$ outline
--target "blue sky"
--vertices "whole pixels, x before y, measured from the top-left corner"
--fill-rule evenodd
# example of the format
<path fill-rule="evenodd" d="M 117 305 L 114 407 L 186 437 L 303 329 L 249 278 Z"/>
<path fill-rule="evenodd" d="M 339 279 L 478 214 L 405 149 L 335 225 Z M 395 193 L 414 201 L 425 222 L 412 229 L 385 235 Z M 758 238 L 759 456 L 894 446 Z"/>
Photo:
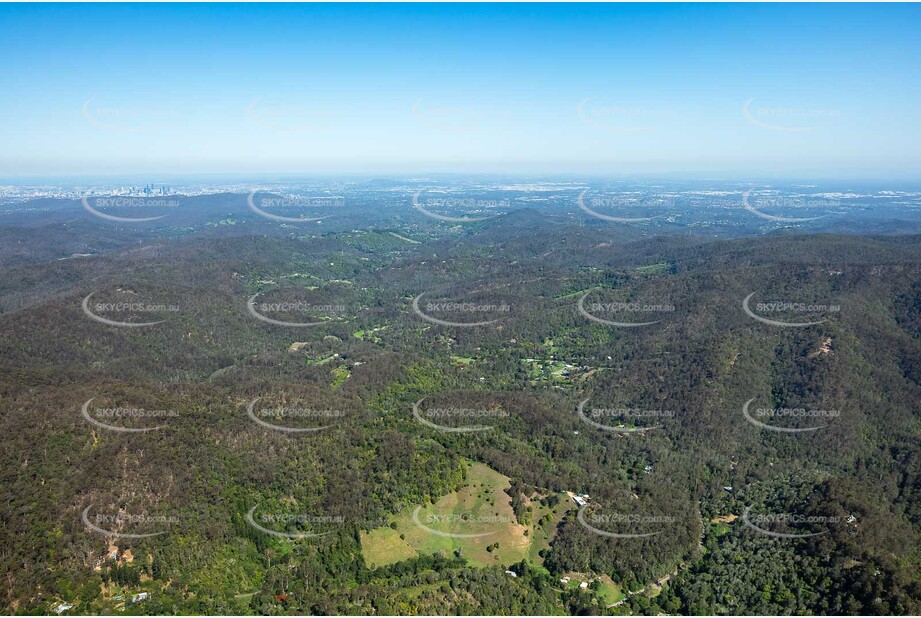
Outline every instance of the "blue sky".
<path fill-rule="evenodd" d="M 414 173 L 437 172 L 629 173 L 715 175 L 917 178 L 920 165 L 921 7 L 909 5 L 528 5 L 290 5 L 115 5 L 0 5 L 0 175 L 94 175 L 152 173 Z"/>

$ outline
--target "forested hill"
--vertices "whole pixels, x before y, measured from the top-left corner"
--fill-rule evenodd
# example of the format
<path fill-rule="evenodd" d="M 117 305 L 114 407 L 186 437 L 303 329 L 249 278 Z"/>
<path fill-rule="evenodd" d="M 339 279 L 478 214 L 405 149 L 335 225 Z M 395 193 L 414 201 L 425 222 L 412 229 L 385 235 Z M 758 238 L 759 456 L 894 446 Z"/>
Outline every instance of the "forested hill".
<path fill-rule="evenodd" d="M 66 260 L 55 253 L 60 223 L 51 237 L 26 230 L 27 245 L 4 253 L 0 275 L 0 519 L 0 603 L 11 613 L 450 614 L 852 614 L 918 614 L 921 602 L 921 237 L 778 233 L 724 240 L 708 236 L 646 234 L 627 226 L 580 226 L 519 212 L 482 222 L 422 229 L 408 225 L 348 225 L 306 233 L 289 226 L 155 233 L 119 225 L 94 235 L 90 252 L 68 240 Z M 473 529 L 459 506 L 469 504 L 481 519 Z M 368 539 L 384 539 L 379 556 L 370 559 Z"/>

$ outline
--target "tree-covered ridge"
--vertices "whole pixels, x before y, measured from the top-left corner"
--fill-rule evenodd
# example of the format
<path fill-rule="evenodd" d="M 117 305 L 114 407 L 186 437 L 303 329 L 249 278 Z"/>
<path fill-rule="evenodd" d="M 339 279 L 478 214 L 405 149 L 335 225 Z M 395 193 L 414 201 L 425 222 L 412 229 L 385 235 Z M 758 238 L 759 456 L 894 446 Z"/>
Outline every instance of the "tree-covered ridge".
<path fill-rule="evenodd" d="M 15 613 L 48 612 L 66 602 L 74 613 L 120 612 L 489 614 L 494 613 L 904 613 L 919 612 L 919 434 L 921 302 L 919 244 L 901 239 L 833 236 L 786 236 L 728 241 L 630 238 L 593 228 L 517 226 L 513 216 L 508 226 L 484 224 L 432 238 L 399 228 L 415 245 L 380 231 L 220 238 L 168 238 L 90 260 L 7 266 L 0 289 L 3 508 L 0 532 L 3 606 Z M 463 489 L 468 459 L 510 478 L 506 492 L 517 526 L 542 512 L 539 500 L 568 493 L 591 495 L 582 519 L 607 533 L 656 532 L 654 536 L 612 539 L 581 524 L 578 507 L 560 510 L 541 556 L 485 567 L 451 551 L 422 552 L 385 566 L 370 563 L 361 538 L 417 505 L 430 505 Z M 80 303 L 90 294 L 101 303 L 133 298 L 178 309 L 151 312 L 160 323 L 143 329 L 111 327 L 85 316 Z M 795 409 L 837 412 L 819 418 L 820 429 L 790 434 L 753 425 L 742 411 L 751 399 L 750 411 Z M 741 302 L 754 292 L 753 304 L 783 301 L 840 306 L 838 311 L 772 314 L 778 320 L 820 322 L 805 328 L 776 328 L 745 315 Z M 745 524 L 748 514 L 813 514 L 834 525 L 769 528 L 783 533 L 824 532 L 804 539 L 771 538 Z M 571 591 L 559 581 L 568 573 L 610 577 L 628 593 L 624 602 L 611 607 L 592 589 Z M 627 313 L 628 321 L 656 320 L 650 327 L 620 328 L 589 320 L 578 309 L 583 296 L 587 307 L 607 320 L 624 317 L 610 306 L 649 305 L 672 310 Z M 480 327 L 443 326 L 415 313 L 412 301 L 422 293 L 450 321 L 496 320 Z M 323 322 L 293 329 L 254 319 L 246 307 L 253 294 L 273 318 Z M 420 415 L 445 427 L 486 424 L 489 431 L 443 431 L 421 422 L 412 413 L 420 400 Z M 815 419 L 760 416 L 765 424 L 802 429 Z M 157 430 L 119 433 L 87 421 L 80 411 L 89 399 L 88 414 L 115 427 Z M 104 414 L 118 407 L 170 413 L 147 417 Z M 110 532 L 158 536 L 110 538 L 85 525 L 83 517 Z M 435 409 L 478 412 L 476 416 L 423 416 Z M 484 311 L 445 310 L 437 304 L 472 303 Z M 633 528 L 624 515 L 655 522 Z M 252 420 L 258 419 L 300 432 L 278 431 Z M 654 426 L 646 432 L 624 433 L 612 429 Z M 120 320 L 149 319 L 129 310 Z M 296 311 L 272 311 L 282 301 Z"/>

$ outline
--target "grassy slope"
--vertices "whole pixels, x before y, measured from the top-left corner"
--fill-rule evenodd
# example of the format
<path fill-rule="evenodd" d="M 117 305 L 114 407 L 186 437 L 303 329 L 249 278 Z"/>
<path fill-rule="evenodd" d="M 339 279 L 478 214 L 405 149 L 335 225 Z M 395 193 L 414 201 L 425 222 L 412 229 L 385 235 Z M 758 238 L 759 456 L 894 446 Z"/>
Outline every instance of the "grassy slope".
<path fill-rule="evenodd" d="M 538 566 L 542 561 L 537 552 L 548 547 L 558 518 L 566 511 L 565 501 L 552 510 L 555 520 L 541 528 L 518 523 L 511 507 L 511 500 L 506 491 L 510 486 L 509 478 L 482 464 L 468 462 L 467 480 L 459 490 L 443 496 L 433 504 L 423 506 L 418 513 L 418 519 L 425 527 L 451 534 L 484 534 L 473 538 L 446 537 L 434 534 L 416 524 L 414 514 L 419 505 L 408 506 L 392 518 L 397 528 L 381 527 L 361 535 L 362 550 L 367 564 L 380 566 L 397 562 L 421 554 L 430 554 L 442 551 L 450 554 L 459 549 L 464 557 L 475 566 L 499 565 L 508 566 L 524 559 Z M 537 504 L 534 522 L 550 510 Z M 489 552 L 486 548 L 497 543 L 498 547 Z"/>

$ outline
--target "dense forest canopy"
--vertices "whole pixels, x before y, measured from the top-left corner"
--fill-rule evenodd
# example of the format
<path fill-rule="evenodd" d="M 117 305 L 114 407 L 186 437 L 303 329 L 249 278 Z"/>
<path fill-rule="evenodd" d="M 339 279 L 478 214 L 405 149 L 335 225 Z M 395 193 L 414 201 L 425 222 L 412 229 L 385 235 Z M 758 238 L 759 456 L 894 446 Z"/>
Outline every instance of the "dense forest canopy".
<path fill-rule="evenodd" d="M 484 211 L 443 211 L 440 219 L 411 206 L 390 212 L 375 202 L 310 202 L 322 222 L 278 221 L 247 208 L 245 194 L 190 197 L 168 219 L 134 224 L 100 219 L 69 200 L 44 202 L 0 220 L 0 492 L 0 604 L 9 613 L 448 614 L 918 614 L 921 610 L 921 240 L 916 226 L 862 211 L 863 223 L 843 218 L 789 225 L 688 197 L 687 211 L 721 213 L 707 225 L 657 218 L 626 224 L 548 208 L 513 208 L 522 195 L 480 191 Z"/>

